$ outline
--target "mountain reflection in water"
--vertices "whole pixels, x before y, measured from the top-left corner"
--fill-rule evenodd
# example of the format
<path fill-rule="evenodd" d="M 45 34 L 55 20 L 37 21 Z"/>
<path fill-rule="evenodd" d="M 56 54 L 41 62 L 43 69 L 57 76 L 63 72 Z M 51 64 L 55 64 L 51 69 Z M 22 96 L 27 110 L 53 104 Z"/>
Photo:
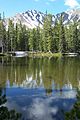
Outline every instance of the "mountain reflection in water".
<path fill-rule="evenodd" d="M 47 89 L 51 88 L 50 89 L 54 87 L 54 89 L 62 89 L 64 86 L 69 87 L 70 87 L 70 89 L 74 88 L 79 87 L 80 77 L 80 58 L 59 58 L 54 58 L 50 59 L 46 58 L 31 58 L 25 57 L 21 58 L 7 57 L 0 57 L 0 82 L 1 86 L 5 86 L 6 82 L 9 81 L 10 86 L 16 86 L 14 85 L 21 87 L 34 88 L 39 87 Z"/>

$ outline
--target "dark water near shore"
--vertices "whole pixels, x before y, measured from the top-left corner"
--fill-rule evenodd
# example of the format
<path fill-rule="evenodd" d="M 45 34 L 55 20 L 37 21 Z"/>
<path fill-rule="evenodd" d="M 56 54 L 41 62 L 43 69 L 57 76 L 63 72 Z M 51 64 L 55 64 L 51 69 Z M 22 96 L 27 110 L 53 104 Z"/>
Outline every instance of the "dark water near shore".
<path fill-rule="evenodd" d="M 80 58 L 78 57 L 54 58 L 48 59 L 50 58 L 34 58 L 24 57 L 20 58 L 14 57 L 0 57 L 0 87 L 5 88 L 7 99 L 8 100 L 6 104 L 9 109 L 16 109 L 17 111 L 22 113 L 25 120 L 63 120 L 63 111 L 67 111 L 71 109 L 76 99 L 76 89 L 77 87 L 80 88 Z"/>

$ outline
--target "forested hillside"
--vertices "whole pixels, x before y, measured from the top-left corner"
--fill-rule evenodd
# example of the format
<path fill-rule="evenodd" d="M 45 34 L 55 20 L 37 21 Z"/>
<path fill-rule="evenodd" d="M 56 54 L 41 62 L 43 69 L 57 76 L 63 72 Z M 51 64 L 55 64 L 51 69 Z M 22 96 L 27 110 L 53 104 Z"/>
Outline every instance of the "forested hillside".
<path fill-rule="evenodd" d="M 9 22 L 7 30 L 5 24 L 5 19 L 0 17 L 0 42 L 2 45 L 2 47 L 1 52 L 18 51 L 18 50 L 27 51 L 33 51 L 50 52 L 54 52 L 52 53 L 59 52 L 64 53 L 69 52 L 73 52 L 80 53 L 80 22 L 75 20 L 71 23 L 67 24 L 69 25 L 64 25 L 63 22 L 63 14 L 61 14 L 60 19 L 55 21 L 54 26 L 52 20 L 52 15 L 47 13 L 43 20 L 43 27 L 40 27 L 39 25 L 35 28 L 32 29 L 28 28 L 20 22 L 20 24 L 16 23 L 16 26 L 9 18 Z"/>

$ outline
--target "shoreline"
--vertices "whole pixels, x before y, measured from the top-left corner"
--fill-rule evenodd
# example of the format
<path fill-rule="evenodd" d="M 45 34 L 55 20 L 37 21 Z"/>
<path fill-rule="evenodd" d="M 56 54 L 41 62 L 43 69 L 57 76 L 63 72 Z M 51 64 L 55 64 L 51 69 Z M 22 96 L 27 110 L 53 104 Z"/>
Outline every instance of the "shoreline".
<path fill-rule="evenodd" d="M 0 56 L 18 56 L 16 55 L 20 56 L 19 55 L 25 57 L 23 56 L 36 57 L 61 57 L 65 56 L 72 57 L 79 56 L 79 54 L 77 53 L 60 53 L 59 51 L 59 53 L 45 52 L 37 52 L 25 51 L 18 51 L 18 55 L 17 52 L 16 50 L 15 52 L 1 53 L 0 52 Z M 22 54 L 20 53 L 22 52 Z"/>

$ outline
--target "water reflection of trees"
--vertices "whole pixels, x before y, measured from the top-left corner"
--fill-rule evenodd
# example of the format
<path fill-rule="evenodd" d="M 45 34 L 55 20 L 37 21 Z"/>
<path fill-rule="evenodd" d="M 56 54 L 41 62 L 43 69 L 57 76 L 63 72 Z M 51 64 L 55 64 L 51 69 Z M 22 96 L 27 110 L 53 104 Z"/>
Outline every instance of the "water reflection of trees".
<path fill-rule="evenodd" d="M 42 59 L 36 58 L 15 58 L 11 57 L 9 58 L 5 57 L 7 58 L 0 58 L 0 83 L 4 85 L 5 85 L 6 81 L 6 80 L 10 80 L 10 84 L 12 87 L 13 83 L 14 83 L 19 86 L 31 87 L 31 83 L 32 85 L 32 87 L 36 87 L 40 86 L 41 87 L 45 87 L 45 89 L 53 89 L 53 85 L 56 89 L 60 88 L 59 89 L 63 88 L 66 84 L 71 84 L 73 88 L 74 87 L 77 87 L 80 79 L 80 58 L 53 58 L 49 60 L 48 58 L 40 58 Z M 53 84 L 54 82 L 54 86 Z"/>
<path fill-rule="evenodd" d="M 9 111 L 7 107 L 3 105 L 7 102 L 5 89 L 0 88 L 0 120 L 20 120 L 21 118 L 21 114 L 16 112 L 15 110 L 11 110 Z"/>

